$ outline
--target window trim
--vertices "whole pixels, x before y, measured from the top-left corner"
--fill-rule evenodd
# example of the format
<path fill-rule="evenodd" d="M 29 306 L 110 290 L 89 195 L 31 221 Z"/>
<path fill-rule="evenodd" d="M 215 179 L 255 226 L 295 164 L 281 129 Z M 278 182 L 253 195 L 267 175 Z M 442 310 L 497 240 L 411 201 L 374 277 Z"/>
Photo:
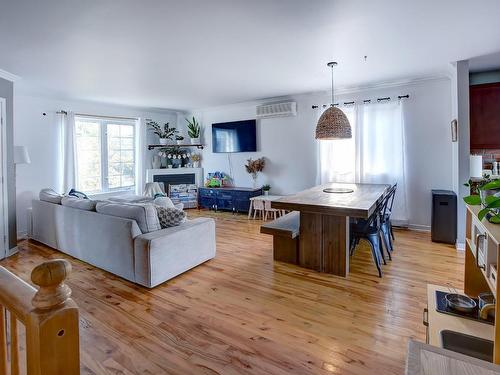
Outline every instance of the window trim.
<path fill-rule="evenodd" d="M 137 120 L 108 117 L 90 116 L 83 116 L 75 115 L 75 128 L 77 121 L 90 121 L 99 122 L 100 136 L 101 180 L 101 189 L 93 191 L 85 191 L 87 195 L 95 196 L 103 194 L 135 191 L 137 186 L 137 142 L 136 138 L 137 134 L 136 123 Z M 122 125 L 131 126 L 133 131 L 133 144 L 132 148 L 134 172 L 134 184 L 126 187 L 109 188 L 109 179 L 108 140 L 108 126 L 111 125 Z M 79 184 L 79 173 L 77 168 L 77 187 Z M 75 143 L 76 157 L 78 161 L 78 150 Z"/>

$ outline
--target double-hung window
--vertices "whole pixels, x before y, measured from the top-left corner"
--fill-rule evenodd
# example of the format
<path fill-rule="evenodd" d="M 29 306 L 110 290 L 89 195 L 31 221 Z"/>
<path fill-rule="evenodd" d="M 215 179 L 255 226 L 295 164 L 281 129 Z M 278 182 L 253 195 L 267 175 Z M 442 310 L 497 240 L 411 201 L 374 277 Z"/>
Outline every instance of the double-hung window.
<path fill-rule="evenodd" d="M 136 167 L 135 152 L 135 121 L 83 116 L 75 116 L 76 164 L 77 190 L 92 194 L 120 191 L 135 190 L 135 171 Z"/>

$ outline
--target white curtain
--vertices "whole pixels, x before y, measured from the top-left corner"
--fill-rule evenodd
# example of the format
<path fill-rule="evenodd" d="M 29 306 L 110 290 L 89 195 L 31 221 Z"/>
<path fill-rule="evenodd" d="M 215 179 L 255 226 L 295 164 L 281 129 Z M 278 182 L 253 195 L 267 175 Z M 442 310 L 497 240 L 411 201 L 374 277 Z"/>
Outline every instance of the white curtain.
<path fill-rule="evenodd" d="M 62 139 L 62 146 L 61 181 L 60 191 L 67 194 L 71 188 L 77 188 L 77 170 L 76 147 L 75 124 L 75 117 L 73 112 L 67 112 L 67 114 L 60 114 L 60 127 Z"/>
<path fill-rule="evenodd" d="M 321 184 L 331 182 L 342 182 L 355 183 L 356 157 L 356 149 L 355 145 L 356 135 L 356 106 L 342 107 L 342 109 L 348 118 L 351 125 L 353 137 L 351 139 L 333 140 L 329 140 L 319 141 L 319 178 L 318 183 Z"/>
<path fill-rule="evenodd" d="M 392 220 L 395 225 L 408 225 L 408 217 L 406 199 L 405 168 L 405 146 L 403 108 L 403 101 L 387 102 L 344 107 L 342 109 L 346 114 L 351 124 L 353 135 L 352 139 L 344 140 L 319 141 L 319 183 L 336 182 L 342 182 L 398 184 L 392 215 Z"/>
<path fill-rule="evenodd" d="M 136 142 L 135 147 L 135 161 L 136 159 L 135 165 L 136 195 L 142 195 L 144 191 L 145 179 L 145 171 L 147 167 L 146 156 L 147 158 L 147 136 L 146 127 L 143 119 L 140 118 L 136 120 L 135 129 L 135 135 L 136 133 L 135 142 Z"/>

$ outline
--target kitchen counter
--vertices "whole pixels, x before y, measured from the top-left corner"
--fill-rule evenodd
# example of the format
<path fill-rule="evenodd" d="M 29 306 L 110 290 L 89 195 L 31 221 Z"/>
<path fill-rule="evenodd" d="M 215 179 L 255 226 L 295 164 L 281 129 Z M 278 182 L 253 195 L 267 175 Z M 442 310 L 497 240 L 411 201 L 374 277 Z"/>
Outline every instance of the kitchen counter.
<path fill-rule="evenodd" d="M 442 346 L 440 332 L 443 330 L 449 330 L 494 341 L 494 326 L 481 322 L 454 316 L 447 314 L 441 313 L 436 310 L 436 290 L 447 292 L 450 292 L 446 287 L 428 284 L 427 289 L 428 315 L 429 331 L 428 336 L 430 345 L 436 346 L 440 348 Z M 463 294 L 463 290 L 457 290 L 458 293 Z"/>
<path fill-rule="evenodd" d="M 410 340 L 408 348 L 408 352 L 406 368 L 406 375 L 493 375 L 500 374 L 500 366 L 458 353 L 426 344 Z"/>

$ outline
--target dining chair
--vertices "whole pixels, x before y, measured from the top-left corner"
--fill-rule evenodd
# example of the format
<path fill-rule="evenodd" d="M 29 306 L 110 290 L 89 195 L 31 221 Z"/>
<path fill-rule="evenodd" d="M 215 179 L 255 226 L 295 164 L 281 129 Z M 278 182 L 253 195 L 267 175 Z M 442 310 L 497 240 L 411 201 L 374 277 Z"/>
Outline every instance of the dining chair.
<path fill-rule="evenodd" d="M 386 195 L 387 202 L 384 210 L 381 215 L 381 228 L 385 246 L 388 251 L 389 257 L 391 260 L 391 254 L 394 250 L 393 243 L 394 239 L 394 235 L 392 227 L 391 216 L 394 202 L 394 198 L 396 193 L 397 187 L 397 183 L 391 187 L 389 191 Z"/>
<path fill-rule="evenodd" d="M 265 215 L 264 220 L 267 220 L 268 215 L 269 214 L 267 213 L 275 215 L 274 216 L 275 221 L 279 215 L 280 217 L 281 212 L 282 211 L 271 207 L 271 201 L 267 200 L 264 201 L 264 205 Z"/>
<path fill-rule="evenodd" d="M 380 202 L 378 203 L 374 211 L 368 219 L 364 220 L 359 220 L 350 224 L 350 255 L 353 256 L 355 250 L 361 239 L 363 239 L 367 241 L 371 249 L 373 259 L 377 269 L 379 277 L 382 277 L 381 265 L 382 261 L 386 264 L 385 258 L 383 252 L 381 238 L 381 223 L 380 216 L 387 201 L 386 197 Z"/>
<path fill-rule="evenodd" d="M 258 199 L 254 199 L 253 202 L 253 219 L 257 218 L 256 217 L 257 212 L 258 213 L 260 218 L 264 220 L 265 218 L 265 210 L 264 203 L 262 200 Z"/>

